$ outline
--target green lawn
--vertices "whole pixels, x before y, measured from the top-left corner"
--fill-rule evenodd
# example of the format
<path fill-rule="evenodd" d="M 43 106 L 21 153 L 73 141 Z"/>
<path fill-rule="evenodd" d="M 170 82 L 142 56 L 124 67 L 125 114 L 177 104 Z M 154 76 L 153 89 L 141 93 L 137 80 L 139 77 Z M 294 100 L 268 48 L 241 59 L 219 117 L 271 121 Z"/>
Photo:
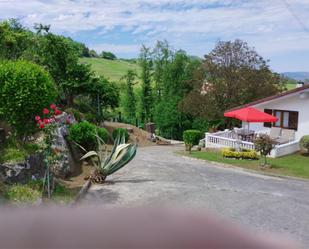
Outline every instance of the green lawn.
<path fill-rule="evenodd" d="M 283 175 L 293 176 L 298 177 L 305 178 L 309 179 L 309 156 L 305 156 L 300 154 L 294 154 L 279 158 L 268 158 L 268 162 L 270 163 L 271 167 L 263 170 L 259 167 L 260 163 L 260 160 L 243 160 L 224 158 L 221 155 L 219 151 L 208 150 L 210 151 L 192 151 L 192 155 L 185 154 L 195 158 L 216 162 L 228 164 L 258 171 L 260 171 Z"/>
<path fill-rule="evenodd" d="M 138 64 L 132 63 L 126 61 L 120 60 L 109 60 L 101 58 L 81 58 L 80 60 L 81 62 L 85 62 L 91 64 L 92 68 L 98 75 L 102 75 L 114 81 L 118 81 L 120 80 L 122 76 L 124 76 L 129 69 L 136 71 L 139 75 L 140 71 L 140 68 Z"/>
<path fill-rule="evenodd" d="M 287 90 L 291 90 L 296 88 L 296 84 L 292 83 L 288 83 L 286 84 Z"/>

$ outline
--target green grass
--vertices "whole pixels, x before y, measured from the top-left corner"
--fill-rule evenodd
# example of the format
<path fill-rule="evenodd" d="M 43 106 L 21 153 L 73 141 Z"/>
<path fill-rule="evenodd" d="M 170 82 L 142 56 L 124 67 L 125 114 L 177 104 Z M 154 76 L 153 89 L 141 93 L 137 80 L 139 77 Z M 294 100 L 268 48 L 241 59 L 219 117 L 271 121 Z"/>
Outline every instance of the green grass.
<path fill-rule="evenodd" d="M 102 75 L 114 81 L 119 81 L 126 73 L 129 69 L 134 71 L 138 74 L 139 74 L 141 69 L 140 68 L 138 64 L 133 63 L 121 60 L 109 60 L 101 58 L 81 58 L 80 60 L 81 62 L 91 64 L 92 68 L 98 75 Z"/>
<path fill-rule="evenodd" d="M 262 159 L 258 160 L 242 160 L 226 158 L 222 157 L 219 151 L 207 150 L 209 151 L 192 151 L 192 155 L 186 154 L 187 155 L 196 158 L 209 161 L 218 162 L 253 170 L 266 172 L 282 175 L 293 176 L 298 177 L 305 178 L 309 179 L 309 157 L 301 154 L 294 154 L 286 156 L 279 158 L 268 158 L 268 162 L 272 167 L 261 170 L 260 165 Z"/>
<path fill-rule="evenodd" d="M 286 84 L 287 90 L 291 90 L 296 88 L 296 84 L 294 83 L 288 83 Z"/>
<path fill-rule="evenodd" d="M 40 147 L 36 144 L 32 143 L 23 143 L 18 141 L 15 138 L 11 137 L 5 143 L 5 144 L 0 147 L 0 163 L 4 163 L 5 162 L 10 163 L 21 162 L 25 160 L 25 157 L 36 152 L 39 148 Z"/>
<path fill-rule="evenodd" d="M 38 201 L 42 196 L 43 180 L 32 180 L 25 184 L 3 185 L 1 189 L 1 193 L 4 197 L 9 203 L 19 205 L 28 204 L 32 204 Z M 54 191 L 52 196 L 50 202 L 62 204 L 67 204 L 71 202 L 75 197 L 77 193 L 76 190 L 74 190 L 67 188 L 62 184 L 56 183 Z"/>

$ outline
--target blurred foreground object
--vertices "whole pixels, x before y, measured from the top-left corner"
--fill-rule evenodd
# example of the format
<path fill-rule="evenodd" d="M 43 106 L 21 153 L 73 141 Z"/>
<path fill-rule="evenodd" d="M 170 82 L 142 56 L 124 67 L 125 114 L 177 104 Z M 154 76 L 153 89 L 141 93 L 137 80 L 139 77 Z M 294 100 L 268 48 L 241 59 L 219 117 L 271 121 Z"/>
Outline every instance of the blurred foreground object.
<path fill-rule="evenodd" d="M 0 248 L 7 248 L 122 248 L 213 248 L 252 248 L 266 249 L 271 248 L 290 249 L 299 247 L 284 238 L 254 233 L 225 220 L 220 219 L 205 211 L 193 211 L 174 209 L 148 209 L 144 208 L 120 209 L 107 209 L 96 207 L 62 208 L 51 208 L 46 207 L 39 209 L 17 209 L 13 210 L 3 209 L 0 213 Z"/>

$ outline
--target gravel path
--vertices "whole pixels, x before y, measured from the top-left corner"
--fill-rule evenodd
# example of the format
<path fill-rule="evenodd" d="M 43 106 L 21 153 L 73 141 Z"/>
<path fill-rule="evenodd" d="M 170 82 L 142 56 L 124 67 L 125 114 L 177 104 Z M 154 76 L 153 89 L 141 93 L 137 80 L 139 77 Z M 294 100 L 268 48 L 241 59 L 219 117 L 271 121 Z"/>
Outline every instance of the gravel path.
<path fill-rule="evenodd" d="M 217 166 L 213 164 L 176 155 L 174 152 L 183 148 L 182 146 L 153 146 L 149 147 L 139 148 L 136 158 L 127 166 L 109 178 L 108 183 L 102 186 L 96 185 L 91 187 L 83 202 L 87 204 L 103 205 L 108 207 L 115 206 L 133 207 L 138 206 L 159 206 L 194 208 L 206 208 L 215 212 L 224 217 L 230 218 L 243 224 L 252 226 L 262 231 L 270 231 L 287 235 L 303 242 L 309 249 L 309 181 L 305 181 L 273 177 L 250 173 L 244 170 Z"/>

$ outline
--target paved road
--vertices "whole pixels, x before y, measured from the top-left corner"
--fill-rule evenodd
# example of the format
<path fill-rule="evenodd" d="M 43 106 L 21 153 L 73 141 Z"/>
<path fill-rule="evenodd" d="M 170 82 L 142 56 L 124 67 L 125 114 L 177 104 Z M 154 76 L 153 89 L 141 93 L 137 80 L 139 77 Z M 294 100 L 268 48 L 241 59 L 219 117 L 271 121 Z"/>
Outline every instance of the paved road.
<path fill-rule="evenodd" d="M 127 207 L 140 206 L 167 206 L 191 208 L 207 208 L 223 216 L 237 221 L 243 224 L 252 226 L 260 230 L 286 234 L 291 237 L 301 241 L 309 248 L 309 181 L 303 181 L 265 176 L 244 171 L 215 165 L 201 161 L 182 157 L 173 152 L 182 148 L 177 146 L 155 146 L 139 148 L 136 158 L 127 166 L 109 178 L 109 183 L 102 186 L 92 186 L 84 201 L 86 204 L 93 203 L 106 206 L 123 206 Z"/>

